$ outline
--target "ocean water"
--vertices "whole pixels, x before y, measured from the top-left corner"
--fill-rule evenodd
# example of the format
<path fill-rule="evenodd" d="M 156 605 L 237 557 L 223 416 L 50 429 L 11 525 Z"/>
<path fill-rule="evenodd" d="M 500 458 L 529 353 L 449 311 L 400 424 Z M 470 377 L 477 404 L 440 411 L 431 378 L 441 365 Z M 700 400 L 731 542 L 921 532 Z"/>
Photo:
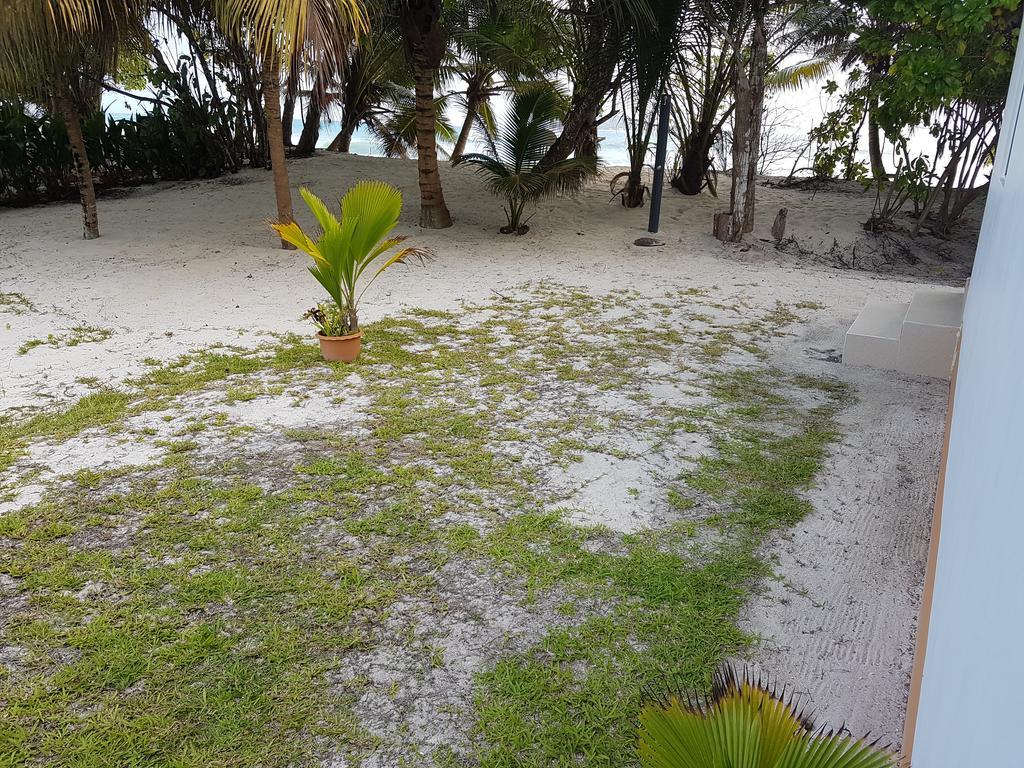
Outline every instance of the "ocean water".
<path fill-rule="evenodd" d="M 620 121 L 609 120 L 599 127 L 601 161 L 606 165 L 623 166 L 629 164 L 626 135 Z M 353 137 L 350 149 L 352 153 L 367 156 L 384 156 L 377 140 L 364 126 L 360 126 Z M 324 148 L 328 146 L 340 130 L 340 123 L 326 119 L 321 122 L 317 147 Z M 129 105 L 107 101 L 106 108 L 108 116 L 118 119 L 128 119 L 144 109 L 127 110 L 122 107 Z M 486 146 L 475 134 L 470 140 L 467 150 L 471 152 L 486 152 Z M 303 129 L 302 119 L 295 119 L 292 124 L 292 142 L 297 141 Z M 461 125 L 462 115 L 455 115 L 450 117 L 454 125 Z M 653 145 L 648 160 L 653 162 Z M 450 149 L 451 145 L 442 144 L 442 149 Z M 672 150 L 671 146 L 669 153 L 671 158 Z"/>
<path fill-rule="evenodd" d="M 770 174 L 786 174 L 792 169 L 798 156 L 805 167 L 808 163 L 805 155 L 808 132 L 835 103 L 836 96 L 830 94 L 815 83 L 795 91 L 772 92 L 766 117 L 766 131 L 770 132 L 781 151 L 775 152 L 765 169 Z M 608 166 L 624 166 L 629 164 L 626 137 L 620 116 L 604 122 L 599 128 L 601 161 Z M 141 102 L 129 102 L 122 96 L 106 92 L 102 101 L 109 115 L 120 118 L 128 117 L 134 112 L 145 111 L 145 104 Z M 361 127 L 353 137 L 351 151 L 360 155 L 379 156 L 383 154 L 376 140 L 365 128 Z M 919 130 L 910 134 L 911 149 L 935 156 L 934 140 L 924 131 Z M 337 134 L 340 124 L 330 120 L 323 120 L 317 146 L 326 147 Z M 493 106 L 499 126 L 504 118 L 507 102 L 498 97 Z M 463 115 L 454 105 L 447 113 L 448 120 L 455 126 L 461 126 Z M 470 140 L 469 151 L 483 151 L 486 147 L 476 136 Z M 300 119 L 293 122 L 293 140 L 297 140 L 303 128 Z M 866 160 L 866 146 L 861 146 L 857 158 Z M 670 143 L 668 154 L 670 164 L 675 153 L 675 147 Z M 653 145 L 648 152 L 647 163 L 653 165 Z M 887 157 L 891 167 L 895 167 L 896 161 L 891 151 Z"/>
<path fill-rule="evenodd" d="M 629 164 L 626 136 L 621 126 L 610 120 L 599 127 L 601 161 L 607 165 L 621 166 Z M 357 154 L 371 156 L 382 156 L 383 154 L 376 140 L 365 127 L 361 126 L 353 136 L 350 152 Z M 321 123 L 317 146 L 321 148 L 328 146 L 340 130 L 340 125 L 336 122 L 326 120 Z M 467 150 L 471 152 L 485 152 L 485 144 L 472 136 Z M 297 141 L 303 127 L 301 120 L 294 120 L 293 125 L 293 141 Z M 446 147 L 442 144 L 443 148 L 451 149 L 450 145 Z"/>

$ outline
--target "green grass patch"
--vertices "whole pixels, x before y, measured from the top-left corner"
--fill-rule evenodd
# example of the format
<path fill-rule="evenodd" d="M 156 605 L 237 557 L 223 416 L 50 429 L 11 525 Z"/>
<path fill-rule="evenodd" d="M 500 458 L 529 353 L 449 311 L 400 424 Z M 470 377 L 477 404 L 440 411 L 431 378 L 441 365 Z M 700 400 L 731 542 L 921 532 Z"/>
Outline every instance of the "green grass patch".
<path fill-rule="evenodd" d="M 89 326 L 75 326 L 65 333 L 55 334 L 48 334 L 46 338 L 36 338 L 28 340 L 18 347 L 18 354 L 23 356 L 39 346 L 47 346 L 53 348 L 69 348 L 88 343 L 97 343 L 110 338 L 114 334 L 111 329 Z"/>
<path fill-rule="evenodd" d="M 495 300 L 472 314 L 420 311 L 367 326 L 364 353 L 352 366 L 324 364 L 308 340 L 287 336 L 263 351 L 214 348 L 155 366 L 117 390 L 100 388 L 68 407 L 0 423 L 0 470 L 8 468 L 36 440 L 65 440 L 89 429 L 119 430 L 130 417 L 159 410 L 179 428 L 158 444 L 155 428 L 137 434 L 160 445 L 168 456 L 159 466 L 73 473 L 39 503 L 0 517 L 0 572 L 17 581 L 15 596 L 0 599 L 0 645 L 20 649 L 20 658 L 0 675 L 0 765 L 306 766 L 340 754 L 355 766 L 381 744 L 356 714 L 355 700 L 378 685 L 368 675 L 338 682 L 356 654 L 399 646 L 422 657 L 417 684 L 445 678 L 452 659 L 436 641 L 418 643 L 416 614 L 396 629 L 389 622 L 398 605 L 442 607 L 444 569 L 480 569 L 529 610 L 545 611 L 550 627 L 531 648 L 489 660 L 460 709 L 466 732 L 431 753 L 402 722 L 388 744 L 409 765 L 604 766 L 632 764 L 635 719 L 644 689 L 670 677 L 684 684 L 703 684 L 724 654 L 742 653 L 750 641 L 735 624 L 754 580 L 768 573 L 757 548 L 769 531 L 798 522 L 810 509 L 804 497 L 837 434 L 834 415 L 848 393 L 834 380 L 787 374 L 761 364 L 764 340 L 782 332 L 794 316 L 780 305 L 759 316 L 691 332 L 684 318 L 719 310 L 701 291 L 685 291 L 650 306 L 628 290 L 600 297 L 549 285 Z M 635 434 L 668 444 L 688 433 L 703 435 L 715 448 L 656 488 L 665 527 L 630 535 L 568 523 L 544 475 L 588 453 L 639 461 L 611 438 Z M 229 401 L 308 390 L 328 384 L 341 396 L 355 393 L 370 400 L 357 430 L 307 427 L 260 432 L 258 454 L 246 452 L 252 429 L 232 423 L 224 412 L 183 414 L 182 396 L 216 389 Z M 649 396 L 647 383 L 677 383 L 684 363 L 696 404 L 671 407 Z M 379 694 L 400 699 L 402 680 Z M 603 397 L 632 407 L 593 407 Z M 652 498 L 634 487 L 629 499 Z M 286 450 L 263 451 L 269 439 Z"/>
<path fill-rule="evenodd" d="M 37 310 L 33 302 L 21 293 L 15 292 L 0 292 L 0 313 L 19 315 L 36 312 Z"/>

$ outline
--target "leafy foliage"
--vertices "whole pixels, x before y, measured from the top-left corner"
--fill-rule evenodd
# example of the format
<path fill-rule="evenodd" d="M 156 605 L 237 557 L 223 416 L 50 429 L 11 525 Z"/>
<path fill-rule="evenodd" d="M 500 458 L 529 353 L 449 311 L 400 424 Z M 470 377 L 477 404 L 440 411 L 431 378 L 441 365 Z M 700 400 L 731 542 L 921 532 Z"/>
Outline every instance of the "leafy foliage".
<path fill-rule="evenodd" d="M 314 63 L 310 69 L 336 71 L 344 60 L 348 43 L 368 30 L 363 8 L 359 0 L 337 0 L 331 4 L 314 0 L 218 0 L 213 4 L 221 13 L 224 27 L 249 37 L 253 50 L 262 53 L 272 51 L 284 61 L 294 60 L 293 53 L 306 57 L 305 64 Z"/>
<path fill-rule="evenodd" d="M 408 157 L 416 154 L 416 102 L 414 94 L 408 91 L 396 88 L 383 104 L 387 116 L 370 123 L 370 132 L 376 139 L 381 150 L 387 157 Z M 435 134 L 439 145 L 437 149 L 439 156 L 445 154 L 442 143 L 449 144 L 455 141 L 455 128 L 443 116 L 446 97 L 435 98 Z"/>
<path fill-rule="evenodd" d="M 877 79 L 877 88 L 883 97 L 879 109 L 879 119 L 888 131 L 897 131 L 908 126 L 930 123 L 934 111 L 961 98 L 980 103 L 1005 100 L 1020 21 L 1020 0 L 969 0 L 953 3 L 942 0 L 870 0 L 867 5 L 870 16 L 878 21 L 865 28 L 858 42 L 867 60 L 880 59 L 889 63 L 885 77 Z"/>
<path fill-rule="evenodd" d="M 494 135 L 490 99 L 500 93 L 511 93 L 543 82 L 563 61 L 559 48 L 561 37 L 554 4 L 543 0 L 508 0 L 499 4 L 488 0 L 455 0 L 445 4 L 444 24 L 449 28 L 449 56 L 441 71 L 443 86 L 456 88 L 451 94 L 465 111 L 464 120 L 452 153 L 453 162 L 465 152 L 472 131 L 478 127 L 487 136 Z"/>
<path fill-rule="evenodd" d="M 793 696 L 779 691 L 762 679 L 740 674 L 726 664 L 715 675 L 711 692 L 703 697 L 681 694 L 671 694 L 647 705 L 640 713 L 639 754 L 642 768 L 720 768 L 724 766 L 746 766 L 750 768 L 896 768 L 896 757 L 887 750 L 840 732 L 815 730 L 809 719 L 799 710 Z"/>
<path fill-rule="evenodd" d="M 575 157 L 544 165 L 542 161 L 555 140 L 561 101 L 557 92 L 548 88 L 536 88 L 513 96 L 508 114 L 489 154 L 472 153 L 463 156 L 461 162 L 475 167 L 486 179 L 486 184 L 491 192 L 507 201 L 505 209 L 508 224 L 501 232 L 521 234 L 527 230 L 521 218 L 527 204 L 560 190 L 571 192 L 577 190 L 585 178 L 596 174 L 596 164 L 591 158 Z"/>
<path fill-rule="evenodd" d="M 969 204 L 985 191 L 984 172 L 993 159 L 1021 21 L 1021 0 L 968 0 L 952 3 L 935 0 L 860 0 L 851 4 L 845 32 L 825 41 L 821 52 L 832 50 L 848 69 L 848 89 L 810 137 L 817 145 L 813 168 L 818 175 L 827 175 L 841 167 L 846 178 L 867 178 L 866 168 L 855 159 L 861 134 L 866 121 L 874 176 L 880 191 L 894 205 L 911 198 L 915 202 L 916 230 L 932 215 L 938 232 L 947 233 Z M 910 156 L 908 142 L 911 131 L 922 128 L 934 138 L 935 150 L 929 155 Z M 900 168 L 892 180 L 884 170 L 880 147 L 882 134 L 895 150 Z M 904 186 L 895 194 L 884 194 L 888 184 Z M 825 88 L 835 94 L 840 87 L 833 81 Z M 879 210 L 867 226 L 876 227 Z M 911 185 L 916 188 L 912 195 L 905 194 Z"/>
<path fill-rule="evenodd" d="M 863 224 L 866 230 L 877 233 L 894 227 L 896 218 L 904 209 L 908 202 L 912 203 L 915 215 L 919 215 L 922 206 L 928 198 L 930 192 L 929 185 L 935 177 L 926 159 L 922 156 L 912 160 L 908 163 L 900 162 L 892 177 L 883 189 L 879 188 L 876 192 L 876 199 L 871 217 Z"/>
<path fill-rule="evenodd" d="M 573 86 L 568 108 L 565 113 L 560 134 L 552 144 L 543 162 L 545 167 L 566 159 L 574 153 L 578 157 L 597 158 L 597 126 L 603 118 L 599 117 L 606 100 L 616 89 L 616 72 L 622 60 L 627 35 L 631 25 L 654 25 L 654 19 L 649 2 L 645 0 L 566 0 L 555 5 L 559 12 L 557 27 L 561 32 L 562 69 Z"/>
<path fill-rule="evenodd" d="M 866 95 L 856 89 L 840 96 L 840 107 L 829 112 L 810 132 L 809 136 L 815 147 L 812 160 L 812 171 L 817 178 L 832 178 L 838 175 L 847 180 L 868 181 L 868 167 L 857 155 L 861 127 L 865 120 L 865 106 L 867 102 Z M 826 87 L 831 91 L 834 83 Z"/>
<path fill-rule="evenodd" d="M 166 107 L 157 103 L 149 114 L 140 114 L 127 119 L 117 119 L 98 112 L 85 118 L 82 128 L 91 169 L 102 186 L 111 186 L 177 179 L 210 178 L 234 169 L 235 165 L 213 136 L 213 115 L 207 109 L 208 124 L 197 123 L 175 102 Z M 47 113 L 33 115 L 19 102 L 0 103 L 0 204 L 23 205 L 68 197 L 75 192 L 73 155 L 63 119 Z"/>
<path fill-rule="evenodd" d="M 341 129 L 328 148 L 335 151 L 349 152 L 352 136 L 361 124 L 380 135 L 386 132 L 386 122 L 393 111 L 391 107 L 410 93 L 413 83 L 408 68 L 401 40 L 393 28 L 377 22 L 374 16 L 370 34 L 366 35 L 350 48 L 345 68 L 344 82 L 335 103 L 341 112 Z"/>
<path fill-rule="evenodd" d="M 642 205 L 646 188 L 641 183 L 641 173 L 646 161 L 653 129 L 657 121 L 658 103 L 666 92 L 673 61 L 672 53 L 678 46 L 687 3 L 682 0 L 664 0 L 651 5 L 656 23 L 634 22 L 630 28 L 625 47 L 619 87 L 623 108 L 623 121 L 628 143 L 630 170 L 624 174 L 627 183 L 619 193 L 624 206 L 633 208 Z"/>
<path fill-rule="evenodd" d="M 271 224 L 282 239 L 311 256 L 314 263 L 307 268 L 328 293 L 344 320 L 320 320 L 312 309 L 310 315 L 322 329 L 329 326 L 343 332 L 335 336 L 359 331 L 357 311 L 360 298 L 367 288 L 389 267 L 415 259 L 424 260 L 429 254 L 424 248 L 408 247 L 389 253 L 406 239 L 401 236 L 389 236 L 398 220 L 402 204 L 401 193 L 389 184 L 379 181 L 362 181 L 351 188 L 341 200 L 341 218 L 330 211 L 327 205 L 306 187 L 299 192 L 319 224 L 320 231 L 314 240 L 295 221 Z M 381 258 L 383 262 L 361 285 L 361 279 Z"/>
<path fill-rule="evenodd" d="M 34 0 L 30 2 L 5 3 L 3 21 L 0 25 L 0 95 L 33 98 L 80 86 L 79 79 L 83 73 L 103 76 L 115 66 L 120 42 L 135 36 L 139 32 L 143 6 L 138 0 Z"/>

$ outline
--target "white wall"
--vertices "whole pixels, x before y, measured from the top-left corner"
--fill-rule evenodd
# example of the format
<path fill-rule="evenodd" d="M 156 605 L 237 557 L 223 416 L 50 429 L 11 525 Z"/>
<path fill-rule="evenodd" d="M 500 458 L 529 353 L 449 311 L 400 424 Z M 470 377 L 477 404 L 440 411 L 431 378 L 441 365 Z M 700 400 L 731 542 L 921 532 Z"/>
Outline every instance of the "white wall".
<path fill-rule="evenodd" d="M 951 428 L 934 597 L 913 752 L 913 768 L 1020 768 L 1024 763 L 1020 739 L 1024 723 L 1024 406 L 1024 110 L 1020 107 L 1024 82 L 1024 52 L 1019 50 L 964 318 L 964 331 Z"/>

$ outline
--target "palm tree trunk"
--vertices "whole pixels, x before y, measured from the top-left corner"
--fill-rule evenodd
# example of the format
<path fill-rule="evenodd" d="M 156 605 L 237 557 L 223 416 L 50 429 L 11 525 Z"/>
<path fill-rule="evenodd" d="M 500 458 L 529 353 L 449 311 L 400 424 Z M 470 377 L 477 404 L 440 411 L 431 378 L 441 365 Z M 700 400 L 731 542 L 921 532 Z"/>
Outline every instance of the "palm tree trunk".
<path fill-rule="evenodd" d="M 349 154 L 353 135 L 356 127 L 343 121 L 341 129 L 328 146 L 326 150 Z"/>
<path fill-rule="evenodd" d="M 298 142 L 295 146 L 293 155 L 299 157 L 308 157 L 313 155 L 319 138 L 320 125 L 323 109 L 315 97 L 311 97 L 304 121 L 303 128 Z"/>
<path fill-rule="evenodd" d="M 454 164 L 460 159 L 465 152 L 477 114 L 480 104 L 480 100 L 478 90 L 475 83 L 471 81 L 467 93 L 467 112 L 455 146 L 450 156 L 450 161 Z"/>
<path fill-rule="evenodd" d="M 547 151 L 539 166 L 542 170 L 546 169 L 567 158 L 575 152 L 579 157 L 596 157 L 597 148 L 595 127 L 597 114 L 605 98 L 606 90 L 595 88 L 588 90 L 580 86 L 574 93 L 570 109 L 563 123 L 562 132 Z"/>
<path fill-rule="evenodd" d="M 732 173 L 728 230 L 722 233 L 729 242 L 740 242 L 743 234 L 748 185 L 750 180 L 749 165 L 753 160 L 751 156 L 750 134 L 751 106 L 752 102 L 750 80 L 746 68 L 738 62 L 736 68 L 734 89 L 735 95 L 735 103 L 732 145 Z M 737 40 L 733 54 L 739 59 L 739 44 Z"/>
<path fill-rule="evenodd" d="M 57 84 L 58 94 L 55 98 L 55 109 L 64 120 L 73 155 L 79 192 L 83 215 L 83 239 L 95 239 L 100 236 L 97 213 L 95 189 L 83 134 L 79 112 L 65 85 Z"/>
<path fill-rule="evenodd" d="M 436 123 L 433 70 L 425 66 L 418 60 L 413 62 L 415 83 L 416 113 L 417 159 L 421 205 L 420 223 L 422 227 L 440 229 L 453 225 L 450 214 L 445 202 L 439 173 L 436 143 Z"/>
<path fill-rule="evenodd" d="M 293 122 L 298 93 L 298 81 L 297 70 L 289 73 L 285 91 L 284 106 L 282 112 L 282 123 L 283 141 L 286 146 L 292 145 Z"/>
<path fill-rule="evenodd" d="M 877 97 L 872 97 L 868 107 L 868 144 L 870 163 L 872 175 L 878 185 L 883 186 L 888 179 L 882 154 L 880 128 L 876 115 L 878 104 Z"/>
<path fill-rule="evenodd" d="M 540 163 L 540 169 L 545 170 L 575 153 L 577 157 L 596 157 L 596 118 L 611 88 L 619 58 L 625 25 L 617 24 L 609 14 L 601 12 L 586 13 L 581 20 L 583 37 L 586 47 L 582 60 L 583 66 L 574 85 L 568 113 L 562 123 L 562 132 L 552 144 Z"/>
<path fill-rule="evenodd" d="M 743 202 L 743 215 L 742 232 L 752 232 L 754 225 L 756 178 L 760 156 L 765 94 L 765 75 L 768 66 L 767 57 L 767 42 L 762 11 L 756 19 L 751 42 L 751 56 L 749 85 L 750 91 L 750 117 L 747 140 L 750 154 L 747 170 L 748 179 Z"/>
<path fill-rule="evenodd" d="M 644 204 L 646 187 L 642 184 L 641 168 L 634 167 L 630 169 L 627 179 L 626 185 L 623 191 L 622 200 L 624 206 L 629 209 L 640 207 Z"/>
<path fill-rule="evenodd" d="M 710 165 L 707 146 L 710 142 L 710 137 L 703 127 L 693 132 L 681 159 L 679 170 L 670 182 L 673 188 L 685 195 L 699 195 Z"/>
<path fill-rule="evenodd" d="M 277 222 L 286 223 L 294 220 L 286 161 L 280 110 L 280 75 L 278 63 L 269 56 L 263 67 L 263 91 L 267 133 L 277 208 Z M 291 249 L 295 247 L 281 240 L 282 249 Z"/>

